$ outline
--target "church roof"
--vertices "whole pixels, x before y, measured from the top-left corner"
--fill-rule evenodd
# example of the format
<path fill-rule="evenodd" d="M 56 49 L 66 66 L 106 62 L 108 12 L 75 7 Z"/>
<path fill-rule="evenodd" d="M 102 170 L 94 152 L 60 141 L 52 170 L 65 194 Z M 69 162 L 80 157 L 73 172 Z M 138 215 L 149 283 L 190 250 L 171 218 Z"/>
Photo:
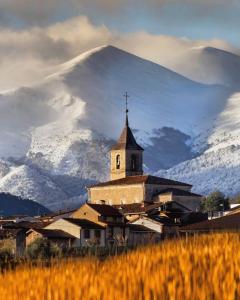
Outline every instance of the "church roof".
<path fill-rule="evenodd" d="M 157 185 L 174 186 L 181 186 L 192 187 L 190 186 L 192 185 L 181 182 L 168 179 L 154 176 L 150 175 L 141 175 L 137 176 L 129 176 L 119 179 L 109 181 L 97 184 L 92 186 L 92 187 L 111 186 L 122 185 L 141 184 L 141 183 Z"/>
<path fill-rule="evenodd" d="M 112 150 L 123 150 L 121 149 L 128 150 L 139 150 L 143 151 L 144 149 L 139 145 L 137 143 L 131 129 L 128 124 L 128 120 L 126 116 L 126 123 L 124 128 L 121 134 L 119 139 L 116 144 L 112 147 Z"/>

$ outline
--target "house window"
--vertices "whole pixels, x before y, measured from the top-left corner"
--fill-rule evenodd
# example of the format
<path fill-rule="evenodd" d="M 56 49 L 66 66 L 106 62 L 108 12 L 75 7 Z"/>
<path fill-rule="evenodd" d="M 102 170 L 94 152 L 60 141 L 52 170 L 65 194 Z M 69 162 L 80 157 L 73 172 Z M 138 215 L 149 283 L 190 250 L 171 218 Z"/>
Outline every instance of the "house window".
<path fill-rule="evenodd" d="M 86 239 L 90 239 L 90 230 L 89 229 L 85 229 L 84 232 L 84 238 Z"/>
<path fill-rule="evenodd" d="M 99 230 L 95 230 L 95 238 L 100 239 L 101 235 L 101 231 Z"/>
<path fill-rule="evenodd" d="M 137 169 L 137 156 L 134 154 L 132 154 L 131 157 L 131 169 L 132 171 L 136 171 Z"/>
<path fill-rule="evenodd" d="M 120 156 L 119 153 L 116 157 L 116 169 L 120 169 Z"/>

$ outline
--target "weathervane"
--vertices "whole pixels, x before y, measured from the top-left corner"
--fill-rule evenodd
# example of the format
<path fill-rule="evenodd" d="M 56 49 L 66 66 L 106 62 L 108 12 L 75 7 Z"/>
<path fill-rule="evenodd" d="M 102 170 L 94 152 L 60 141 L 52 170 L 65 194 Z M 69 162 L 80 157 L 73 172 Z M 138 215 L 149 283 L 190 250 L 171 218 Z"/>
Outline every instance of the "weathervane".
<path fill-rule="evenodd" d="M 128 106 L 128 98 L 130 97 L 127 92 L 123 95 L 125 97 L 126 105 L 126 126 L 128 126 L 128 111 L 129 113 Z"/>

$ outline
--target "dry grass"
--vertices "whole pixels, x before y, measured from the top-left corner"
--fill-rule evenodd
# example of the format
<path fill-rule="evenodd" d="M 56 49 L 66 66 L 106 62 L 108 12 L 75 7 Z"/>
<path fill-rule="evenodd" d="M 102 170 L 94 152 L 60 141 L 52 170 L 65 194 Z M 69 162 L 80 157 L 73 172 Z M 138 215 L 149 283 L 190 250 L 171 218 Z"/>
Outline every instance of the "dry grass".
<path fill-rule="evenodd" d="M 185 240 L 169 241 L 155 246 L 151 246 L 117 257 L 110 258 L 103 262 L 93 258 L 78 259 L 66 262 L 60 261 L 55 265 L 49 268 L 45 267 L 23 267 L 15 271 L 9 272 L 0 276 L 0 299 L 34 300 L 80 299 L 119 299 L 123 300 L 140 299 L 153 300 L 176 299 L 180 300 L 187 299 L 193 300 L 198 299 L 240 299 L 240 235 L 236 233 L 207 235 Z"/>

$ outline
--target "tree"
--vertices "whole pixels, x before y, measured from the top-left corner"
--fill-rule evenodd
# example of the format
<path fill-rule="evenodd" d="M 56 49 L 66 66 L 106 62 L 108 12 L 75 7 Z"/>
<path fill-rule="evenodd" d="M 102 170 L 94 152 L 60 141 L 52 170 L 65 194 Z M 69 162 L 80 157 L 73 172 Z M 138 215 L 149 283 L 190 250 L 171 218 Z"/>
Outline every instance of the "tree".
<path fill-rule="evenodd" d="M 223 211 L 228 209 L 229 207 L 229 199 L 225 197 L 225 196 L 222 192 L 218 191 L 214 191 L 206 197 L 205 198 L 203 201 L 202 206 L 202 210 L 205 212 L 210 212 L 212 216 L 213 214 L 213 212 L 216 211 Z"/>
<path fill-rule="evenodd" d="M 61 249 L 55 244 L 44 238 L 39 238 L 29 245 L 27 249 L 27 253 L 30 258 L 37 259 L 35 258 L 41 259 L 61 256 Z"/>
<path fill-rule="evenodd" d="M 240 204 L 240 194 L 237 194 L 236 196 L 231 199 L 231 203 L 238 204 Z"/>

